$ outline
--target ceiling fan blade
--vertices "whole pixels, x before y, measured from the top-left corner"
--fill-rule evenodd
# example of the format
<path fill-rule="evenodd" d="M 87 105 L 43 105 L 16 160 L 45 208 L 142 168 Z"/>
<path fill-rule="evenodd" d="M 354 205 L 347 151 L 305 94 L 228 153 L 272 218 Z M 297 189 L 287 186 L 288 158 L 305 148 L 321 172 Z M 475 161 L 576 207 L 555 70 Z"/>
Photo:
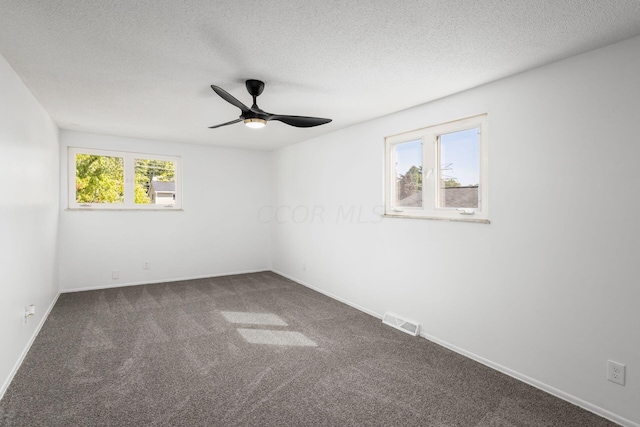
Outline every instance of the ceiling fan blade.
<path fill-rule="evenodd" d="M 235 106 L 241 110 L 243 114 L 250 112 L 250 109 L 241 102 L 227 92 L 223 89 L 214 85 L 211 85 L 211 88 L 222 98 L 231 104 Z"/>
<path fill-rule="evenodd" d="M 312 117 L 299 116 L 281 115 L 270 115 L 266 120 L 276 120 L 295 127 L 300 127 L 304 128 L 316 126 L 326 124 L 332 121 L 331 119 Z"/>
<path fill-rule="evenodd" d="M 209 129 L 219 128 L 220 127 L 232 124 L 237 123 L 243 120 L 240 118 L 229 122 L 217 125 L 209 127 Z"/>

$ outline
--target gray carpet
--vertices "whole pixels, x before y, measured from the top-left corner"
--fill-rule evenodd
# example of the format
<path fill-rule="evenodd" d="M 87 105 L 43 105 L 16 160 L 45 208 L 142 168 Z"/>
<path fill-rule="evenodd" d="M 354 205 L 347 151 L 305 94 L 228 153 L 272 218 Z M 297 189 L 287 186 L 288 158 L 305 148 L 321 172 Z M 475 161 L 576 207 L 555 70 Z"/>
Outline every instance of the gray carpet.
<path fill-rule="evenodd" d="M 272 273 L 263 273 L 62 294 L 0 404 L 0 424 L 4 426 L 117 426 L 138 425 L 167 426 L 614 426 L 608 421 L 421 338 L 417 338 L 383 325 L 381 321 Z"/>

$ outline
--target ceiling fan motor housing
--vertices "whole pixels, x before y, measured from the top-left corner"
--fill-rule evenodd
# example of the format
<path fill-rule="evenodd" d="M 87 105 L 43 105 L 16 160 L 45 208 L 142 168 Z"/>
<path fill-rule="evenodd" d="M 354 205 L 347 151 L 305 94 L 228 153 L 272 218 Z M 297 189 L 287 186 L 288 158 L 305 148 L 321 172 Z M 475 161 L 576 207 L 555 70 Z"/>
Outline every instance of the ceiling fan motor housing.
<path fill-rule="evenodd" d="M 253 79 L 248 79 L 250 80 L 246 80 L 246 88 L 250 95 L 254 97 L 261 95 L 264 89 L 265 84 L 262 81 Z"/>

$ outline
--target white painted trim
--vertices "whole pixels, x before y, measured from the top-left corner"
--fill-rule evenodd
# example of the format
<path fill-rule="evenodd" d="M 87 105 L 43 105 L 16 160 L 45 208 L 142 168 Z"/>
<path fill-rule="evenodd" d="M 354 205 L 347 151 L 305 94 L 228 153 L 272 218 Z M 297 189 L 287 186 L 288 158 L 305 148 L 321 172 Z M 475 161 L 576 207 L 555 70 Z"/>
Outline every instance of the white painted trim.
<path fill-rule="evenodd" d="M 69 293 L 104 289 L 117 288 L 121 287 L 163 283 L 210 278 L 226 276 L 264 272 L 271 271 L 270 269 L 266 268 L 264 269 L 260 269 L 231 272 L 182 277 L 163 279 L 157 279 L 146 281 L 111 284 L 105 285 L 101 285 L 70 289 L 61 289 L 59 293 Z"/>
<path fill-rule="evenodd" d="M 426 339 L 464 356 L 474 360 L 484 365 L 514 378 L 568 402 L 578 406 L 588 411 L 614 422 L 626 427 L 640 427 L 640 425 L 632 421 L 563 391 L 511 369 L 496 363 L 428 334 L 421 332 L 420 336 Z"/>
<path fill-rule="evenodd" d="M 387 218 L 403 218 L 408 219 L 431 220 L 445 221 L 456 222 L 467 222 L 472 223 L 491 224 L 490 220 L 486 219 L 476 219 L 454 218 L 449 218 L 428 216 L 406 215 L 388 214 L 384 214 L 380 217 Z"/>
<path fill-rule="evenodd" d="M 31 337 L 7 378 L 0 388 L 0 400 L 3 398 L 13 379 L 19 369 L 41 329 L 60 296 L 61 292 L 58 292 L 54 298 L 52 302 L 46 311 L 33 333 Z"/>
<path fill-rule="evenodd" d="M 385 168 L 384 172 L 385 188 L 385 216 L 394 217 L 403 217 L 450 220 L 463 220 L 463 222 L 476 222 L 489 223 L 488 188 L 488 154 L 489 150 L 488 125 L 488 114 L 485 113 L 423 128 L 391 136 L 385 137 Z M 440 207 L 441 192 L 440 187 L 441 146 L 440 137 L 446 134 L 474 129 L 479 128 L 479 168 L 478 207 L 461 212 L 457 209 Z M 423 205 L 419 207 L 397 207 L 396 182 L 397 173 L 396 169 L 397 157 L 395 149 L 399 144 L 419 141 L 421 145 L 423 175 L 422 196 Z M 469 214 L 473 214 L 475 218 L 469 218 Z"/>
<path fill-rule="evenodd" d="M 604 418 L 626 427 L 640 427 L 640 425 L 634 422 L 593 404 L 534 379 L 511 369 L 491 361 L 480 356 L 432 336 L 421 331 L 419 335 L 428 340 L 455 352 L 478 362 L 490 368 L 498 371 L 561 399 L 578 406 L 586 410 Z M 291 276 L 278 271 L 273 268 L 271 271 L 304 286 L 350 306 L 374 317 L 382 319 L 382 315 L 308 284 Z"/>
<path fill-rule="evenodd" d="M 182 160 L 180 156 L 110 150 L 67 146 L 67 175 L 68 199 L 67 204 L 68 210 L 152 210 L 182 210 Z M 79 203 L 76 199 L 76 158 L 76 154 L 89 154 L 110 157 L 123 158 L 123 178 L 124 190 L 122 203 Z M 174 204 L 170 205 L 144 204 L 136 204 L 134 200 L 134 192 L 133 177 L 135 173 L 135 162 L 136 158 L 152 160 L 169 161 L 173 162 L 175 168 L 174 172 L 175 194 Z"/>
<path fill-rule="evenodd" d="M 342 298 L 306 283 L 300 280 L 274 269 L 271 269 L 272 272 L 282 276 L 297 283 L 315 291 L 325 295 L 333 299 L 343 303 L 372 316 L 382 320 L 383 316 L 380 314 L 375 312 Z"/>

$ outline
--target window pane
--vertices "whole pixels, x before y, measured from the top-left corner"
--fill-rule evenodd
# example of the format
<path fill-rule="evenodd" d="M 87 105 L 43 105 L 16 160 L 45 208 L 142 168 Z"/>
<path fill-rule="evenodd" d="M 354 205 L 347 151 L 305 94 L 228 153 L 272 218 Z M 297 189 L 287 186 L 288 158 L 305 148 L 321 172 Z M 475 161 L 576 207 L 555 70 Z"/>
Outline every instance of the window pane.
<path fill-rule="evenodd" d="M 123 203 L 124 199 L 124 159 L 121 157 L 115 157 L 85 154 L 76 154 L 75 158 L 76 162 L 76 202 L 81 203 Z"/>
<path fill-rule="evenodd" d="M 399 207 L 422 207 L 422 140 L 415 140 L 407 142 L 395 144 L 394 148 L 395 152 L 396 166 L 396 196 L 395 205 Z"/>
<path fill-rule="evenodd" d="M 478 128 L 445 134 L 439 136 L 439 159 L 440 167 L 438 207 L 457 208 L 478 208 L 478 189 L 480 180 L 479 155 L 480 143 L 479 134 L 480 128 Z"/>
<path fill-rule="evenodd" d="M 150 204 L 175 205 L 175 163 L 171 161 L 144 159 L 135 159 L 135 204 Z"/>

